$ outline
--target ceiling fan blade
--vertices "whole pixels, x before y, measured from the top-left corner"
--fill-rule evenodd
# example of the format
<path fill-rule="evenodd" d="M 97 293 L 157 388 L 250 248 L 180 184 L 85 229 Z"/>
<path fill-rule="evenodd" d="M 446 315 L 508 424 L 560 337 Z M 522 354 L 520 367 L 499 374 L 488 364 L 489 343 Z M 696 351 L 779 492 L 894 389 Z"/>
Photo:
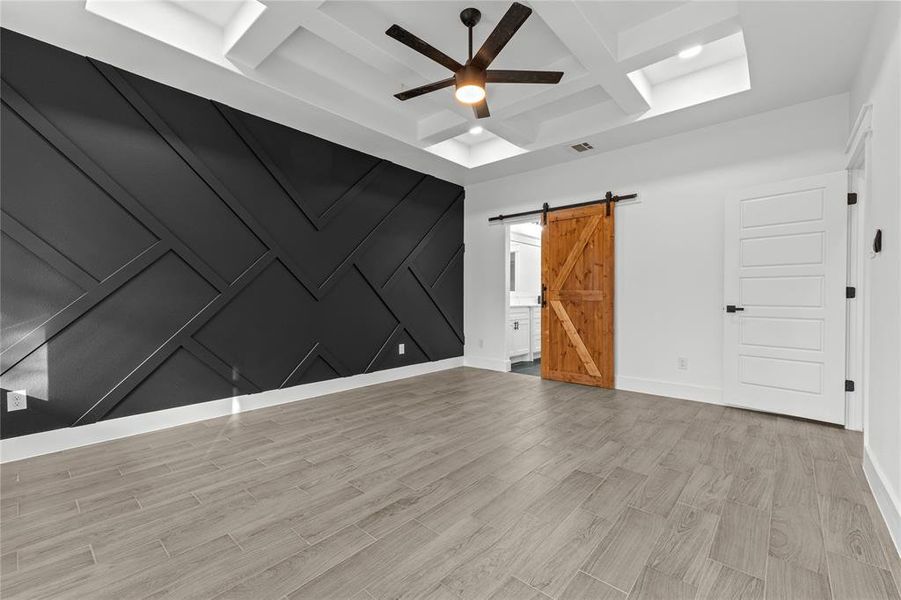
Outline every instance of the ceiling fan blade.
<path fill-rule="evenodd" d="M 408 31 L 395 24 L 386 31 L 387 35 L 440 64 L 452 71 L 455 72 L 461 69 L 463 65 Z"/>
<path fill-rule="evenodd" d="M 447 87 L 453 86 L 455 81 L 453 77 L 442 80 L 407 90 L 394 95 L 397 99 L 403 101 L 429 93 Z"/>
<path fill-rule="evenodd" d="M 563 72 L 549 71 L 511 70 L 487 70 L 487 82 L 494 83 L 516 83 L 539 84 L 554 84 L 559 83 L 564 73 Z"/>
<path fill-rule="evenodd" d="M 480 100 L 480 102 L 473 104 L 474 113 L 478 119 L 489 117 L 490 115 L 486 99 Z"/>
<path fill-rule="evenodd" d="M 532 13 L 531 9 L 515 1 L 469 63 L 481 69 L 486 69 Z"/>

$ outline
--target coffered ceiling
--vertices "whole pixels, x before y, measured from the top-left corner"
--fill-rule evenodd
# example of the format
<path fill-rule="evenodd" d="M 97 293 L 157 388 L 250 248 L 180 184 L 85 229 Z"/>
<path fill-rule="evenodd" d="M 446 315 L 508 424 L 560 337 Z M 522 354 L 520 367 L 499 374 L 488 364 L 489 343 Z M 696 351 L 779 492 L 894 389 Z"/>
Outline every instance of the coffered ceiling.
<path fill-rule="evenodd" d="M 566 74 L 558 85 L 488 85 L 491 117 L 479 121 L 483 134 L 468 133 L 476 123 L 471 108 L 454 100 L 452 87 L 401 103 L 392 94 L 449 76 L 450 72 L 385 35 L 386 28 L 396 23 L 463 63 L 466 57 L 466 29 L 459 20 L 460 10 L 473 5 L 483 13 L 474 35 L 477 48 L 507 10 L 511 2 L 435 1 L 360 1 L 326 0 L 290 2 L 266 0 L 87 0 L 59 2 L 9 0 L 0 4 L 4 26 L 68 49 L 294 127 L 460 183 L 479 181 L 548 165 L 690 129 L 848 90 L 865 43 L 874 8 L 870 2 L 786 2 L 530 1 L 534 12 L 493 64 L 491 68 L 559 70 Z M 701 44 L 698 56 L 679 59 L 678 52 Z M 578 154 L 570 146 L 587 140 L 595 150 Z"/>

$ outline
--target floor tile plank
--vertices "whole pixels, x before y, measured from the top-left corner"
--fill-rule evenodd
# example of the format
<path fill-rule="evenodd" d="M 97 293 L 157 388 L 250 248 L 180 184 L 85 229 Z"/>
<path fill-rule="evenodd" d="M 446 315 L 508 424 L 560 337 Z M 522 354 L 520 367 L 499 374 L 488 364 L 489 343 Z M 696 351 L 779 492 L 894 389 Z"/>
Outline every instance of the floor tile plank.
<path fill-rule="evenodd" d="M 754 577 L 713 560 L 708 559 L 699 582 L 697 600 L 764 600 L 765 581 Z"/>
<path fill-rule="evenodd" d="M 745 505 L 727 501 L 724 506 L 709 555 L 712 559 L 756 577 L 763 578 L 765 574 L 770 518 L 770 514 Z"/>
<path fill-rule="evenodd" d="M 697 586 L 703 572 L 710 547 L 719 519 L 718 515 L 680 504 L 676 506 L 667 520 L 665 530 L 658 540 L 647 562 L 648 567 L 682 581 L 692 586 Z"/>
<path fill-rule="evenodd" d="M 768 560 L 766 579 L 766 600 L 829 600 L 832 596 L 828 577 L 824 574 L 806 569 L 794 563 L 770 556 Z"/>
<path fill-rule="evenodd" d="M 644 565 L 655 546 L 659 537 L 664 529 L 664 519 L 658 515 L 649 514 L 634 508 L 627 508 L 620 519 L 615 524 L 599 545 L 585 561 L 581 569 L 588 574 L 623 591 L 630 591 L 641 573 Z"/>

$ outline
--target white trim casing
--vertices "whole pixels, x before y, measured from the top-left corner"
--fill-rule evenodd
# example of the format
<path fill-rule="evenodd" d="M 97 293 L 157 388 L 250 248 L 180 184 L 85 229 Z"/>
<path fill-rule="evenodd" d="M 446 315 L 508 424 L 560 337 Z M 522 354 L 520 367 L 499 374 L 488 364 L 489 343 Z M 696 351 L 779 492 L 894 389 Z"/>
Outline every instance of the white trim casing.
<path fill-rule="evenodd" d="M 108 420 L 81 426 L 65 428 L 7 439 L 0 441 L 0 463 L 4 463 L 163 429 L 219 417 L 308 399 L 320 396 L 463 366 L 463 356 L 423 363 L 296 386 L 217 400 Z"/>
<path fill-rule="evenodd" d="M 871 132 L 872 116 L 872 110 L 873 106 L 871 103 L 863 104 L 853 125 L 846 144 L 845 153 L 846 157 L 848 157 L 849 163 L 853 162 L 855 155 L 860 148 L 862 139 Z"/>
<path fill-rule="evenodd" d="M 868 167 L 870 163 L 869 151 L 869 141 L 872 134 L 872 104 L 863 104 L 849 134 L 845 149 L 846 169 L 849 173 L 849 191 L 858 193 L 858 204 L 849 208 L 849 228 L 848 285 L 856 287 L 856 298 L 850 302 L 847 308 L 848 328 L 846 359 L 847 378 L 855 381 L 855 391 L 846 393 L 846 429 L 863 431 L 866 418 L 867 376 L 869 369 L 867 334 L 870 326 L 866 309 L 868 288 L 866 256 L 868 239 L 865 216 L 870 194 Z M 852 174 L 862 171 L 860 179 Z M 857 184 L 862 182 L 862 190 Z"/>
<path fill-rule="evenodd" d="M 901 500 L 897 497 L 888 483 L 884 472 L 875 458 L 871 453 L 869 448 L 865 444 L 864 449 L 863 467 L 864 472 L 878 507 L 886 524 L 897 551 L 901 556 Z"/>

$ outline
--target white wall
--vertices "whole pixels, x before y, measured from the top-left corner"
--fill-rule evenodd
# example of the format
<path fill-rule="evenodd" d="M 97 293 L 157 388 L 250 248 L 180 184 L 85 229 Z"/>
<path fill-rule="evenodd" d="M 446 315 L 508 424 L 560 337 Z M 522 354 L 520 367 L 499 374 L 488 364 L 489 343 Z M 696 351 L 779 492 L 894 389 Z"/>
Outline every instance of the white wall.
<path fill-rule="evenodd" d="M 511 177 L 468 186 L 465 207 L 465 360 L 473 366 L 503 369 L 504 349 L 505 260 L 504 227 L 487 225 L 488 216 L 538 208 L 544 201 L 557 205 L 602 197 L 608 189 L 618 193 L 639 192 L 641 202 L 616 208 L 616 374 L 618 387 L 701 400 L 719 402 L 722 378 L 723 236 L 723 201 L 729 189 L 844 169 L 843 151 L 848 129 L 848 96 L 844 94 L 781 109 Z M 688 358 L 688 370 L 677 370 L 678 356 Z"/>
<path fill-rule="evenodd" d="M 899 247 L 901 232 L 901 100 L 901 4 L 885 2 L 880 8 L 860 70 L 851 91 L 850 115 L 853 120 L 863 104 L 872 104 L 872 130 L 867 166 L 869 188 L 863 199 L 866 239 L 871 240 L 876 227 L 883 229 L 883 251 L 866 259 L 864 264 L 869 331 L 865 331 L 869 368 L 865 374 L 865 414 L 864 431 L 867 463 L 865 467 L 877 500 L 892 531 L 897 545 L 901 548 L 901 414 L 901 253 Z"/>

